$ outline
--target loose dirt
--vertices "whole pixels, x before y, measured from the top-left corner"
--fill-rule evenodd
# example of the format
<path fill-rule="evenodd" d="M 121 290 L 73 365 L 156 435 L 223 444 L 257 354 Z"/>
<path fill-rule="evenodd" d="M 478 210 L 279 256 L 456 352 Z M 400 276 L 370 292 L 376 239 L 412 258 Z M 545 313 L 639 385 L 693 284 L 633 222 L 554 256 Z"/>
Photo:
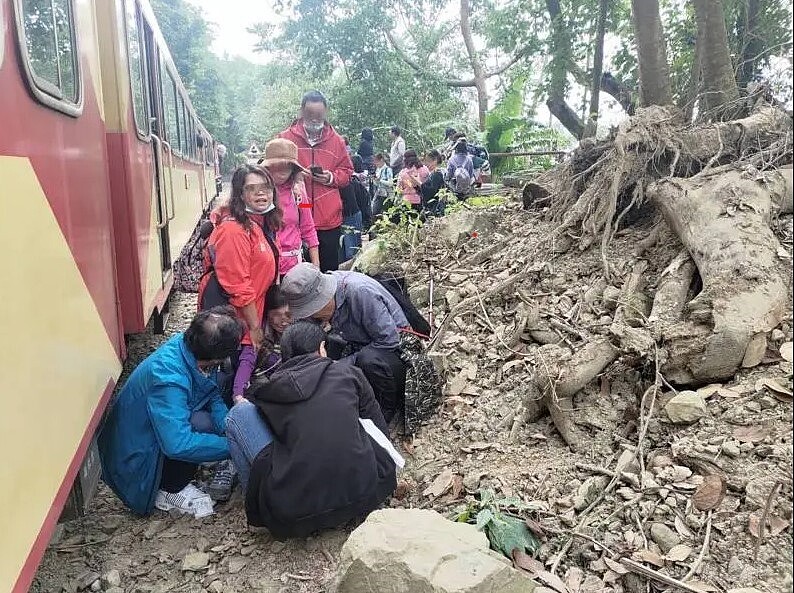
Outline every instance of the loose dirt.
<path fill-rule="evenodd" d="M 475 213 L 475 222 L 461 232 L 429 226 L 418 246 L 399 255 L 413 297 L 428 311 L 430 263 L 433 267 L 434 326 L 447 328 L 433 350 L 445 380 L 445 400 L 439 412 L 410 440 L 394 435 L 408 462 L 403 476 L 409 487 L 391 506 L 431 508 L 448 515 L 487 488 L 500 497 L 518 497 L 533 509 L 529 514 L 544 539 L 538 559 L 564 579 L 564 593 L 664 590 L 666 586 L 631 573 L 619 559 L 623 558 L 687 583 L 696 591 L 724 591 L 747 586 L 767 593 L 792 590 L 792 500 L 791 305 L 783 323 L 769 335 L 758 365 L 742 370 L 733 381 L 699 389 L 706 413 L 692 425 L 671 424 L 664 407 L 679 389 L 661 383 L 653 393 L 654 405 L 639 405 L 655 381 L 655 359 L 627 352 L 576 396 L 572 419 L 586 439 L 584 449 L 573 454 L 560 438 L 548 416 L 517 423 L 533 379 L 543 362 L 539 337 L 573 351 L 600 335 L 608 335 L 622 278 L 627 278 L 635 249 L 651 232 L 649 227 L 619 231 L 608 250 L 615 273 L 612 283 L 602 284 L 602 258 L 597 246 L 581 253 L 564 238 L 550 246 L 536 243 L 549 229 L 539 213 L 527 213 L 512 203 Z M 130 515 L 108 489 L 102 486 L 88 516 L 63 526 L 49 547 L 31 590 L 44 593 L 87 589 L 129 593 L 180 591 L 302 593 L 328 591 L 347 531 L 338 530 L 284 543 L 247 531 L 240 492 L 204 521 L 157 514 L 143 520 Z M 172 333 L 184 329 L 195 308 L 194 295 L 176 295 L 167 336 L 142 335 L 131 338 L 127 372 Z M 649 292 L 680 246 L 661 239 L 647 253 Z M 706 479 L 725 485 L 725 495 L 712 510 L 701 510 Z M 510 275 L 530 271 L 504 296 L 483 297 L 487 290 Z M 477 305 L 455 319 L 443 320 L 454 305 L 473 296 Z M 791 258 L 791 216 L 781 221 L 778 234 Z M 521 307 L 535 308 L 533 327 L 515 329 Z M 195 571 L 182 570 L 186 558 L 204 567 Z M 479 262 L 476 254 L 498 243 L 490 256 Z M 114 570 L 119 572 L 121 590 L 110 588 Z M 760 517 L 766 517 L 763 540 L 758 546 Z M 633 453 L 642 440 L 642 468 Z M 460 239 L 454 244 L 441 240 L 442 234 Z"/>

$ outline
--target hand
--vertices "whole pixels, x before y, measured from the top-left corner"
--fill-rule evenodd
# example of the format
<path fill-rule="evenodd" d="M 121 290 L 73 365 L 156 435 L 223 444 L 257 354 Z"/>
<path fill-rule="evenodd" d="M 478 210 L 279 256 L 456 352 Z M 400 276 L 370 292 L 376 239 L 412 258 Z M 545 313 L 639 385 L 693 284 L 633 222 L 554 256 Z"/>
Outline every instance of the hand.
<path fill-rule="evenodd" d="M 264 333 L 262 327 L 255 327 L 249 330 L 249 334 L 253 347 L 257 351 L 261 348 L 264 340 Z"/>
<path fill-rule="evenodd" d="M 313 179 L 319 183 L 326 185 L 330 185 L 332 179 L 332 175 L 329 171 L 325 170 L 321 173 L 317 174 L 312 174 Z"/>
<path fill-rule="evenodd" d="M 246 400 L 246 398 L 242 395 L 237 394 L 239 395 L 233 395 L 232 398 L 233 404 L 235 405 L 241 402 Z"/>

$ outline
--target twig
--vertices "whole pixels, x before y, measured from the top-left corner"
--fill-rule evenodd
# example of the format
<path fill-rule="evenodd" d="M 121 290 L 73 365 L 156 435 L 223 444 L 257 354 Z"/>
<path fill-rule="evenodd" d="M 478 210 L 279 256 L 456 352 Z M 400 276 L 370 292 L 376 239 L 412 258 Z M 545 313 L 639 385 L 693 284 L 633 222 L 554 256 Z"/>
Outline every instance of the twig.
<path fill-rule="evenodd" d="M 69 552 L 78 550 L 90 546 L 104 543 L 110 540 L 110 536 L 106 536 L 106 537 L 95 540 L 88 541 L 78 544 L 73 544 L 58 546 L 52 546 L 50 549 L 57 552 Z"/>
<path fill-rule="evenodd" d="M 632 572 L 664 584 L 692 593 L 702 593 L 702 589 L 698 589 L 684 582 L 649 568 L 639 563 L 627 558 L 621 558 L 619 561 L 623 566 Z"/>
<path fill-rule="evenodd" d="M 587 464 L 579 462 L 575 463 L 575 467 L 584 471 L 605 476 L 612 478 L 616 478 L 621 481 L 633 486 L 630 480 L 624 476 L 609 469 L 600 467 L 595 465 Z"/>
<path fill-rule="evenodd" d="M 433 320 L 434 298 L 434 268 L 433 264 L 429 264 L 429 319 L 430 333 L 432 333 L 433 327 Z"/>
<path fill-rule="evenodd" d="M 293 574 L 294 573 L 284 573 L 282 576 L 287 578 L 296 580 L 301 581 L 308 581 L 315 580 L 313 576 Z"/>
<path fill-rule="evenodd" d="M 765 528 L 767 519 L 774 499 L 781 485 L 781 481 L 777 480 L 773 486 L 766 500 L 766 501 L 759 525 L 759 531 L 757 540 L 755 544 L 754 553 L 754 560 L 757 560 L 761 545 L 765 536 Z"/>
<path fill-rule="evenodd" d="M 694 575 L 701 564 L 709 547 L 712 527 L 712 516 L 713 510 L 708 510 L 706 531 L 700 553 L 697 558 L 693 562 L 685 576 L 682 579 L 682 581 L 687 581 Z"/>

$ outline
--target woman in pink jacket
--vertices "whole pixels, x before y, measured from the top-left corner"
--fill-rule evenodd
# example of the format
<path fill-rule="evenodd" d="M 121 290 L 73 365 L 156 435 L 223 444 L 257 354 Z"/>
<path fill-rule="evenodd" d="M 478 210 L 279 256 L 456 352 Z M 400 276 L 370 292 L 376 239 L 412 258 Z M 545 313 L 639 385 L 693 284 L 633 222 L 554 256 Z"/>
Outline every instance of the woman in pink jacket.
<path fill-rule="evenodd" d="M 278 201 L 283 214 L 283 224 L 277 235 L 280 248 L 279 271 L 281 277 L 296 265 L 302 261 L 302 246 L 304 241 L 308 248 L 310 262 L 319 268 L 318 239 L 310 203 L 307 197 L 303 176 L 310 173 L 298 163 L 298 148 L 291 140 L 276 138 L 267 143 L 263 159 L 259 162 L 270 174 L 276 184 Z"/>

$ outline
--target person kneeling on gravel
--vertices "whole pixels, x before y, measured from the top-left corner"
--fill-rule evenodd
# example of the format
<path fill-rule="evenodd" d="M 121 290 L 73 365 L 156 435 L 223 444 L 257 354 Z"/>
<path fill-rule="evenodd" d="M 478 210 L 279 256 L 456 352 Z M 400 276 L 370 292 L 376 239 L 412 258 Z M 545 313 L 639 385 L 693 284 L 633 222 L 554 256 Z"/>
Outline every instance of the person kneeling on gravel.
<path fill-rule="evenodd" d="M 378 281 L 362 273 L 350 271 L 335 271 L 324 274 L 309 264 L 300 263 L 284 276 L 281 286 L 281 291 L 288 304 L 294 320 L 309 319 L 330 324 L 335 344 L 344 343 L 342 355 L 346 362 L 354 364 L 362 370 L 374 392 L 387 424 L 405 405 L 406 365 L 400 355 L 400 342 L 401 330 L 410 329 L 410 324 L 400 304 Z M 331 358 L 340 358 L 335 353 Z"/>
<path fill-rule="evenodd" d="M 238 402 L 229 413 L 226 425 L 230 452 L 244 488 L 247 518 L 250 525 L 267 528 L 275 538 L 304 537 L 318 530 L 333 528 L 375 510 L 396 488 L 396 465 L 405 463 L 386 438 L 387 426 L 370 386 L 361 370 L 351 365 L 333 361 L 326 357 L 324 331 L 313 321 L 300 321 L 288 327 L 281 338 L 282 362 L 269 381 L 253 385 L 246 394 L 249 401 Z"/>
<path fill-rule="evenodd" d="M 210 497 L 191 483 L 200 464 L 229 459 L 229 449 L 224 430 L 228 409 L 224 403 L 217 382 L 219 366 L 239 348 L 244 329 L 232 307 L 222 306 L 197 313 L 186 332 L 176 334 L 157 349 L 132 372 L 110 408 L 98 438 L 103 479 L 128 507 L 137 514 L 147 515 L 155 508 L 168 511 L 173 509 L 199 517 L 211 514 L 214 506 Z"/>

